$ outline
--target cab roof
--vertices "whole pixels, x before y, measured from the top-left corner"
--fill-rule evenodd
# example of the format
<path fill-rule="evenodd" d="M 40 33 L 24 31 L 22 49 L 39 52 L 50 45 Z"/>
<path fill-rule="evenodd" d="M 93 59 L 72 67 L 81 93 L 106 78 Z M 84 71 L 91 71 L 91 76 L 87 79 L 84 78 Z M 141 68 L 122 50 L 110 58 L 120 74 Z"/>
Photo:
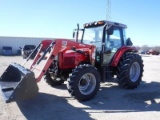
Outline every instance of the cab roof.
<path fill-rule="evenodd" d="M 96 21 L 88 23 L 86 23 L 85 22 L 84 27 L 87 28 L 98 26 L 106 25 L 106 24 L 110 26 L 110 25 L 114 26 L 123 27 L 121 28 L 126 28 L 128 27 L 124 24 L 119 23 L 110 21 L 102 20 L 100 21 Z"/>

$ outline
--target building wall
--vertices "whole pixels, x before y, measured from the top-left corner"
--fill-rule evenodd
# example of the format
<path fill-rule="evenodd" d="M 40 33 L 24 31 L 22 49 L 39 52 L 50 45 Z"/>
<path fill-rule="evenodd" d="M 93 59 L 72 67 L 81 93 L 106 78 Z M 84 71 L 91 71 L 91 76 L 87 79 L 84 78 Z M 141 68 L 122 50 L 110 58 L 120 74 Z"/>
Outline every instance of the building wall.
<path fill-rule="evenodd" d="M 38 38 L 24 37 L 4 37 L 0 36 L 0 53 L 1 55 L 3 50 L 1 49 L 5 46 L 9 46 L 12 47 L 12 52 L 13 54 L 17 54 L 20 49 L 19 47 L 22 47 L 27 44 L 30 45 L 36 45 L 37 46 L 40 42 L 41 41 L 47 39 L 55 40 L 53 39 L 55 38 Z"/>

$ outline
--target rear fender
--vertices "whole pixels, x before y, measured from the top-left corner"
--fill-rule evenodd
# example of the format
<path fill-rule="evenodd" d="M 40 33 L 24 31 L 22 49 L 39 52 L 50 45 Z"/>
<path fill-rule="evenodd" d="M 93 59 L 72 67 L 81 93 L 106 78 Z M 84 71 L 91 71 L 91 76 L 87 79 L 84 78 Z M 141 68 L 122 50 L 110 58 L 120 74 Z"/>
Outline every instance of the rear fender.
<path fill-rule="evenodd" d="M 112 60 L 111 65 L 112 67 L 116 67 L 118 64 L 120 59 L 125 52 L 137 52 L 137 49 L 135 47 L 131 46 L 124 46 L 120 48 L 115 54 Z"/>

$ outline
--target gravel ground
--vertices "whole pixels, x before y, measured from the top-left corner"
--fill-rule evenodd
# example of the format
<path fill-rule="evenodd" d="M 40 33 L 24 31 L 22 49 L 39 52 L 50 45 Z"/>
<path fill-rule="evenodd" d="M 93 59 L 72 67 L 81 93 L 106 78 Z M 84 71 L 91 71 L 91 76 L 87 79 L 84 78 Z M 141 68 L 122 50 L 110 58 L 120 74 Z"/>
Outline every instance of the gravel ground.
<path fill-rule="evenodd" d="M 48 120 L 52 119 L 57 120 L 108 120 L 106 119 L 115 120 L 133 120 L 137 119 L 138 120 L 144 120 L 142 119 L 148 120 L 152 119 L 153 120 L 157 120 L 160 116 L 160 60 L 160 56 L 143 56 L 142 57 L 144 61 L 144 72 L 143 81 L 140 86 L 136 89 L 132 90 L 127 90 L 120 88 L 117 84 L 113 82 L 109 82 L 101 84 L 100 90 L 96 96 L 92 100 L 84 102 L 79 102 L 71 97 L 66 89 L 66 85 L 65 84 L 61 86 L 57 87 L 51 87 L 44 82 L 43 78 L 38 84 L 39 88 L 39 92 L 38 96 L 32 99 L 24 101 L 18 102 L 13 102 L 6 104 L 3 99 L 1 94 L 0 99 L 0 120 Z M 0 56 L 0 75 L 2 74 L 8 65 L 12 62 L 14 62 L 22 64 L 24 60 L 19 56 L 12 57 L 8 57 Z"/>

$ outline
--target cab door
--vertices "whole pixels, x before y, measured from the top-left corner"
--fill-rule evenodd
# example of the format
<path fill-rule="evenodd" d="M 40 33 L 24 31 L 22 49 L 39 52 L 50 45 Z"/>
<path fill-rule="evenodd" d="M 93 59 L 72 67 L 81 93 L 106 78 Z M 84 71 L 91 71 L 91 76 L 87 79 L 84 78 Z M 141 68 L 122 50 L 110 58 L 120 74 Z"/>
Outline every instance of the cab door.
<path fill-rule="evenodd" d="M 102 61 L 102 63 L 104 66 L 107 65 L 105 66 L 109 65 L 113 57 L 119 48 L 122 46 L 123 42 L 122 43 L 123 39 L 122 41 L 123 38 L 122 33 L 123 35 L 122 30 L 122 28 L 117 27 L 113 26 L 115 27 L 111 26 L 113 27 L 107 30 L 105 30 L 104 35 L 105 33 L 104 37 L 105 41 L 104 39 L 104 45 L 105 43 L 104 48 L 103 54 L 102 57 L 103 55 Z M 108 32 L 110 30 L 113 32 Z"/>

